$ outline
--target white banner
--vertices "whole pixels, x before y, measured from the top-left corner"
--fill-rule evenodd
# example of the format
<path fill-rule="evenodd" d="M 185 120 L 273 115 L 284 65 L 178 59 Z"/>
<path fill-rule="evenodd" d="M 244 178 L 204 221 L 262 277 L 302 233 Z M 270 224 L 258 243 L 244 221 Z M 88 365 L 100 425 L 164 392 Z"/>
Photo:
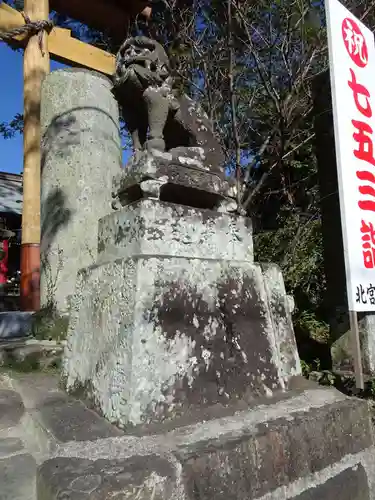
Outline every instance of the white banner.
<path fill-rule="evenodd" d="M 375 311 L 375 88 L 375 47 L 373 34 L 337 0 L 326 0 L 326 7 L 334 128 L 342 226 L 345 260 L 349 310 L 358 311 Z"/>

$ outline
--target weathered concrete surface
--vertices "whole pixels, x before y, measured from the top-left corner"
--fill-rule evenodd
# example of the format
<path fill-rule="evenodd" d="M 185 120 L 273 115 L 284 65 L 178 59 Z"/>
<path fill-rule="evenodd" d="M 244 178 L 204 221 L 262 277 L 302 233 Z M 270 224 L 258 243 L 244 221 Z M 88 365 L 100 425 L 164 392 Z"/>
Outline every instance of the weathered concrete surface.
<path fill-rule="evenodd" d="M 181 451 L 185 464 L 186 486 L 193 499 L 195 492 L 199 492 L 199 499 L 206 500 L 212 499 L 219 500 L 245 500 L 259 497 L 322 470 L 339 462 L 347 455 L 352 456 L 366 449 L 372 441 L 371 426 L 367 404 L 352 400 L 343 400 L 332 404 L 295 413 L 286 418 L 281 418 L 258 424 L 255 434 L 247 434 L 244 428 L 241 438 L 227 435 L 223 436 L 203 452 L 202 445 L 193 446 Z"/>
<path fill-rule="evenodd" d="M 21 396 L 7 384 L 3 384 L 0 378 L 0 500 L 36 500 L 36 461 L 25 445 L 21 430 L 22 422 L 25 416 L 25 407 Z"/>
<path fill-rule="evenodd" d="M 161 255 L 179 257 L 188 257 L 244 261 L 253 262 L 253 244 L 251 219 L 213 211 L 205 210 L 148 199 L 143 199 L 101 219 L 99 223 L 98 250 L 100 262 L 138 255 Z"/>
<path fill-rule="evenodd" d="M 293 332 L 284 332 L 281 339 L 276 338 L 271 316 L 269 300 L 261 267 L 253 263 L 169 257 L 139 257 L 111 262 L 89 268 L 79 274 L 63 364 L 63 379 L 68 391 L 82 390 L 84 395 L 113 423 L 123 426 L 172 419 L 195 409 L 216 404 L 227 406 L 241 399 L 247 401 L 282 390 L 290 377 L 300 374 L 298 357 L 293 365 L 290 357 L 286 356 L 283 343 Z M 291 328 L 291 322 L 285 321 L 285 328 Z M 284 315 L 290 314 L 284 307 Z"/>
<path fill-rule="evenodd" d="M 29 454 L 20 454 L 0 460 L 0 496 L 1 500 L 35 500 L 36 496 L 35 486 L 36 478 L 36 463 L 34 458 Z"/>
<path fill-rule="evenodd" d="M 108 500 L 112 498 L 127 498 L 135 500 L 290 500 L 375 500 L 375 452 L 371 424 L 371 416 L 366 401 L 346 397 L 332 389 L 314 389 L 301 386 L 301 392 L 288 391 L 284 398 L 270 398 L 267 403 L 257 404 L 250 408 L 206 421 L 165 430 L 158 434 L 120 435 L 103 433 L 101 426 L 92 426 L 83 413 L 77 414 L 74 404 L 67 403 L 65 413 L 59 410 L 68 397 L 56 389 L 56 378 L 39 374 L 32 375 L 0 376 L 0 387 L 16 388 L 20 393 L 27 412 L 20 422 L 16 416 L 15 426 L 0 432 L 0 498 L 6 500 L 59 500 L 65 499 Z M 68 430 L 55 446 L 45 446 L 42 455 L 35 447 L 35 434 L 38 428 L 43 429 L 47 440 L 56 441 L 56 427 L 63 433 L 64 423 Z M 92 432 L 80 435 L 70 431 L 72 420 L 82 429 L 84 422 L 88 422 Z M 39 419 L 38 411 L 46 407 L 58 409 L 54 418 Z M 109 426 L 103 418 L 97 417 L 97 421 Z M 35 486 L 35 474 L 37 478 L 37 493 Z"/>
<path fill-rule="evenodd" d="M 10 377 L 3 377 L 9 388 L 0 390 L 0 429 L 6 427 L 17 424 L 27 411 L 39 428 L 48 429 L 49 436 L 56 442 L 87 441 L 123 435 L 121 431 L 107 422 L 95 412 L 85 406 L 83 402 L 70 397 L 58 387 L 59 378 L 57 374 L 53 376 L 36 372 L 32 374 L 14 374 Z"/>
<path fill-rule="evenodd" d="M 83 441 L 87 441 L 117 436 L 122 435 L 121 431 L 110 424 L 96 413 L 85 406 L 82 402 L 69 397 L 61 392 L 56 392 L 37 404 L 34 410 L 33 416 L 43 428 L 47 429 L 56 442 Z"/>
<path fill-rule="evenodd" d="M 19 395 L 23 404 L 27 410 L 35 408 L 49 397 L 55 395 L 56 393 L 63 394 L 59 389 L 59 378 L 57 374 L 45 373 L 38 372 L 31 374 L 12 371 L 14 372 L 5 372 L 0 375 L 0 387 L 4 387 L 4 389 L 11 390 Z"/>
<path fill-rule="evenodd" d="M 22 400 L 18 393 L 14 391 L 5 389 L 0 389 L 0 430 L 6 429 L 18 423 L 25 411 L 24 405 Z"/>
<path fill-rule="evenodd" d="M 16 437 L 8 437 L 4 438 L 0 438 L 0 459 L 2 459 L 7 456 L 16 454 L 24 450 L 24 445 L 20 438 Z"/>
<path fill-rule="evenodd" d="M 65 312 L 69 306 L 69 297 L 74 291 L 77 270 L 93 263 L 97 256 L 97 227 L 98 219 L 110 212 L 112 178 L 121 168 L 121 154 L 118 106 L 111 92 L 111 82 L 101 75 L 84 70 L 64 70 L 54 71 L 43 82 L 41 116 L 43 137 L 42 149 L 41 207 L 42 241 L 41 298 L 42 306 L 54 304 L 60 312 Z"/>

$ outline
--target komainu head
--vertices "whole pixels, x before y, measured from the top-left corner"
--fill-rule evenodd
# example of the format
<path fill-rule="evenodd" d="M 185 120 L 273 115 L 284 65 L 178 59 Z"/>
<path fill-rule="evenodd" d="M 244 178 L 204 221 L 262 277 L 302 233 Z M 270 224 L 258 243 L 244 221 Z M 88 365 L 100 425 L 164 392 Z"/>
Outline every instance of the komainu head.
<path fill-rule="evenodd" d="M 124 42 L 119 51 L 116 58 L 116 72 L 114 78 L 114 83 L 115 87 L 121 86 L 127 84 L 135 89 L 143 90 L 150 86 L 161 87 L 159 86 L 168 85 L 170 77 L 170 67 L 168 57 L 163 47 L 157 41 L 141 36 L 137 36 L 128 39 Z"/>

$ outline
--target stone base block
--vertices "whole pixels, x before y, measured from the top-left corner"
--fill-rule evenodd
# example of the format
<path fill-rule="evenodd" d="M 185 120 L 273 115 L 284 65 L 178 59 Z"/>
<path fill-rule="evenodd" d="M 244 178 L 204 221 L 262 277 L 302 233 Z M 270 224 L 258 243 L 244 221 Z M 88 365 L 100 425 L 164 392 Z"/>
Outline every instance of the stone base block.
<path fill-rule="evenodd" d="M 156 435 L 140 436 L 121 436 L 97 441 L 64 443 L 58 450 L 55 457 L 47 461 L 39 468 L 37 481 L 38 500 L 55 500 L 62 497 L 102 500 L 114 497 L 135 499 L 190 500 L 375 500 L 375 451 L 367 402 L 348 398 L 330 389 L 306 389 L 299 393 L 290 392 L 289 397 L 278 401 L 273 398 L 265 405 L 259 405 L 249 410 Z"/>
<path fill-rule="evenodd" d="M 374 482 L 375 462 L 373 456 L 374 450 L 369 409 L 367 402 L 335 396 L 335 392 L 321 390 L 304 397 L 306 406 L 297 410 L 295 403 L 299 398 L 265 408 L 256 409 L 243 415 L 241 430 L 229 427 L 212 443 L 204 445 L 201 440 L 181 446 L 178 455 L 184 466 L 186 486 L 190 499 L 214 500 L 324 500 L 369 500 L 375 498 Z M 289 405 L 289 412 L 284 412 Z"/>
<path fill-rule="evenodd" d="M 109 421 L 122 427 L 171 420 L 216 405 L 227 407 L 242 402 L 249 403 L 262 396 L 270 397 L 287 386 L 290 378 L 300 372 L 299 362 L 286 297 L 282 293 L 278 282 L 272 285 L 270 269 L 248 262 L 169 257 L 149 257 L 141 256 L 109 262 L 88 268 L 79 274 L 72 310 L 63 367 L 63 377 L 66 389 L 70 392 L 80 391 Z"/>
<path fill-rule="evenodd" d="M 251 219 L 209 210 L 205 210 L 149 199 L 143 199 L 103 218 L 99 221 L 98 252 L 100 261 L 105 261 L 137 255 L 158 255 L 247 261 L 253 262 L 253 244 Z"/>
<path fill-rule="evenodd" d="M 113 178 L 112 195 L 114 199 L 114 208 L 126 205 L 145 197 L 155 197 L 165 201 L 200 208 L 225 210 L 229 197 L 232 205 L 234 200 L 231 196 L 233 189 L 222 173 L 214 172 L 192 166 L 188 162 L 184 165 L 174 160 L 172 154 L 157 152 L 151 154 L 144 152 L 135 160 L 131 162 L 123 171 Z M 234 204 L 234 209 L 238 206 Z"/>
<path fill-rule="evenodd" d="M 4 312 L 0 312 L 0 340 L 6 340 L 25 337 L 31 335 L 32 328 L 33 314 L 35 314 L 31 312 L 11 311 L 6 311 Z"/>

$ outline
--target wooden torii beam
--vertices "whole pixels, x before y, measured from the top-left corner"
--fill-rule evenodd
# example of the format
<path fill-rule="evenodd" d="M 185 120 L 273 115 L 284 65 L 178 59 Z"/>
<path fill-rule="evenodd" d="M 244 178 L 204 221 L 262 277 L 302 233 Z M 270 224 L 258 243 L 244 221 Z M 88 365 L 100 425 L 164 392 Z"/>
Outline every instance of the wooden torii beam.
<path fill-rule="evenodd" d="M 113 75 L 115 66 L 115 56 L 98 48 L 71 37 L 71 30 L 55 27 L 48 37 L 47 43 L 48 51 L 53 59 L 63 63 L 95 70 L 107 75 Z M 6 4 L 2 3 L 0 6 L 0 32 L 22 27 L 25 23 L 24 19 L 21 13 Z M 23 36 L 19 36 L 15 38 L 15 43 L 20 46 L 25 47 L 28 39 Z"/>

